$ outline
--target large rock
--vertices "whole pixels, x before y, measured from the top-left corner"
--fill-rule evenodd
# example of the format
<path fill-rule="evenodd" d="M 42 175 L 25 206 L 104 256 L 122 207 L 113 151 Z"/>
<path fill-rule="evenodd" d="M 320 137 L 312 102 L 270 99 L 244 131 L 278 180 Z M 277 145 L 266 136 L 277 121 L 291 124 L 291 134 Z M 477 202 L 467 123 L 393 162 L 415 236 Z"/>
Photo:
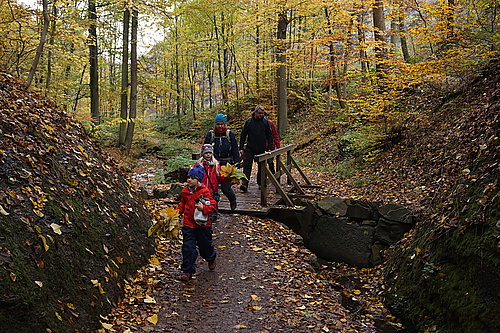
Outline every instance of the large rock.
<path fill-rule="evenodd" d="M 378 205 L 377 203 L 357 200 L 348 199 L 350 200 L 345 200 L 347 206 L 347 210 L 346 215 L 352 219 L 359 220 L 376 220 L 380 217 L 377 209 Z"/>
<path fill-rule="evenodd" d="M 319 201 L 318 203 L 318 207 L 324 211 L 326 213 L 335 216 L 346 216 L 348 208 L 346 202 L 342 199 L 334 197 L 326 197 Z"/>
<path fill-rule="evenodd" d="M 381 215 L 375 231 L 376 235 L 376 238 L 386 244 L 393 244 L 400 240 L 404 234 L 411 230 L 415 222 L 415 217 L 406 207 L 396 204 L 387 204 L 378 208 Z"/>
<path fill-rule="evenodd" d="M 371 259 L 374 229 L 372 226 L 364 225 L 360 225 L 356 223 L 349 223 L 346 218 L 337 218 L 332 216 L 324 215 L 318 221 L 315 228 L 310 235 L 308 247 L 321 258 L 331 261 L 344 262 L 348 264 L 360 267 L 368 267 L 372 266 Z"/>
<path fill-rule="evenodd" d="M 388 246 L 400 240 L 403 235 L 411 229 L 415 221 L 413 214 L 403 206 L 394 204 L 379 205 L 381 203 L 331 197 L 325 197 L 317 203 L 306 201 L 298 202 L 294 204 L 307 207 L 302 212 L 293 214 L 273 211 L 270 217 L 283 223 L 302 236 L 305 245 L 323 259 L 342 262 L 361 267 L 371 267 L 380 263 L 384 260 L 383 253 Z"/>

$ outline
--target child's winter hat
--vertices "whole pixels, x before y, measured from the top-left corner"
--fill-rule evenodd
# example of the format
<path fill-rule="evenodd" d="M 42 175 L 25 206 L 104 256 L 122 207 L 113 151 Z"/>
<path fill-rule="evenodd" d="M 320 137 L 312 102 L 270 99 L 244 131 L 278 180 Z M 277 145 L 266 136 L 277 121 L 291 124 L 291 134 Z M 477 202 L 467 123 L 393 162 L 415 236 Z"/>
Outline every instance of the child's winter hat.
<path fill-rule="evenodd" d="M 214 123 L 221 122 L 225 123 L 227 122 L 227 118 L 226 115 L 222 114 L 217 114 L 215 118 Z"/>
<path fill-rule="evenodd" d="M 213 146 L 210 144 L 204 144 L 201 148 L 201 149 L 200 153 L 202 157 L 204 153 L 209 152 L 213 153 L 214 151 Z"/>
<path fill-rule="evenodd" d="M 201 165 L 197 163 L 188 171 L 188 177 L 192 177 L 196 178 L 199 182 L 202 182 L 204 176 L 205 170 L 205 168 Z"/>

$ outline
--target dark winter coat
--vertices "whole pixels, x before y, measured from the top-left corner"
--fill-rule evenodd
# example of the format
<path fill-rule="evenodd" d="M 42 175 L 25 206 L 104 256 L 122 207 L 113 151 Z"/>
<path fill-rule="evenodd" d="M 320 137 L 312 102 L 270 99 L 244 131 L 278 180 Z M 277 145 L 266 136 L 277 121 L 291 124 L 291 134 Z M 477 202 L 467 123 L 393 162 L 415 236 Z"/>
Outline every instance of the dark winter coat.
<path fill-rule="evenodd" d="M 224 165 L 228 163 L 233 164 L 238 164 L 240 160 L 238 145 L 236 138 L 233 132 L 229 130 L 229 139 L 225 130 L 223 133 L 218 133 L 214 130 L 208 132 L 205 139 L 204 144 L 212 144 L 214 148 L 214 157 L 219 161 L 220 165 Z M 212 141 L 212 132 L 214 134 L 214 138 Z"/>
<path fill-rule="evenodd" d="M 251 150 L 255 154 L 260 154 L 265 152 L 267 146 L 267 150 L 272 150 L 274 149 L 272 132 L 270 127 L 269 122 L 266 118 L 257 119 L 252 116 L 246 120 L 241 133 L 240 142 L 240 149 L 247 149 Z"/>

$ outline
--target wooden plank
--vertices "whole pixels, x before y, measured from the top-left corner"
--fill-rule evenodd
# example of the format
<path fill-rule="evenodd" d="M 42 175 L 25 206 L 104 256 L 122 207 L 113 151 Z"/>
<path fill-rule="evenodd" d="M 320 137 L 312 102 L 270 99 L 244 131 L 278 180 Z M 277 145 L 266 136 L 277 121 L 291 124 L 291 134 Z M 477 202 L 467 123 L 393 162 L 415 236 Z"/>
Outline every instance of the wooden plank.
<path fill-rule="evenodd" d="M 236 195 L 237 209 L 233 211 L 230 210 L 230 205 L 228 200 L 221 191 L 221 199 L 218 207 L 220 213 L 230 213 L 250 215 L 266 215 L 269 211 L 269 207 L 262 207 L 260 204 L 260 197 L 261 191 L 258 189 L 257 184 L 251 181 L 248 188 L 248 191 L 244 193 L 239 189 L 239 185 L 233 185 L 233 189 Z M 270 204 L 274 204 L 282 198 L 273 193 L 269 193 L 268 199 Z M 271 190 L 275 189 L 272 186 L 270 189 Z"/>

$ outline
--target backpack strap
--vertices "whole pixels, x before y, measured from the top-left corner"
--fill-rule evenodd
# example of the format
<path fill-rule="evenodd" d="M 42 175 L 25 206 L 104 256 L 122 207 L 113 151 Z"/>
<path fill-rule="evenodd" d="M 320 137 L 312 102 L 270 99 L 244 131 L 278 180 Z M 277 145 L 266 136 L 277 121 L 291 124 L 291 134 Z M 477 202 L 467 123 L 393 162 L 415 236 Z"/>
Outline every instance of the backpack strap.
<path fill-rule="evenodd" d="M 210 142 L 211 145 L 215 140 L 215 134 L 214 130 L 210 130 L 211 137 Z M 230 133 L 231 131 L 232 130 L 228 129 L 226 131 L 226 136 L 229 143 L 231 143 Z"/>

